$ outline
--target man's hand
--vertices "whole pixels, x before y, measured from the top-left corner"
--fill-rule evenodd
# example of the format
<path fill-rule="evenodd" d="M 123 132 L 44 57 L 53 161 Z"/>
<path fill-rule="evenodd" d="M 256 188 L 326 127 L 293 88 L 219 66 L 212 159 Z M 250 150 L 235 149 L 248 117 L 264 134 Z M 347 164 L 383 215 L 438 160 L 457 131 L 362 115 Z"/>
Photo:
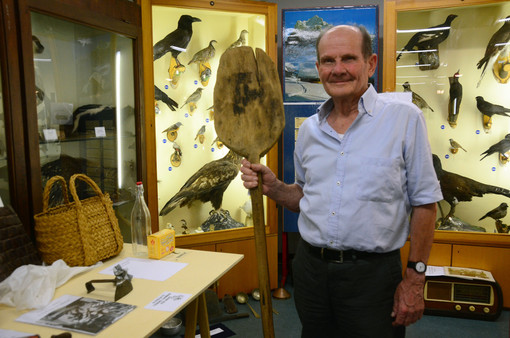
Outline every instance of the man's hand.
<path fill-rule="evenodd" d="M 254 188 L 258 186 L 258 174 L 260 171 L 262 178 L 262 192 L 267 195 L 272 187 L 274 187 L 277 183 L 277 179 L 274 173 L 267 167 L 261 164 L 253 164 L 246 159 L 241 160 L 242 165 L 240 169 L 242 173 L 241 178 L 246 189 L 250 189 Z"/>
<path fill-rule="evenodd" d="M 398 326 L 402 325 L 407 326 L 414 323 L 419 320 L 422 316 L 425 308 L 423 295 L 424 295 L 425 274 L 419 274 L 411 269 L 407 269 L 405 276 L 401 283 L 398 286 L 394 298 L 393 311 L 391 315 L 395 318 L 393 325 Z"/>

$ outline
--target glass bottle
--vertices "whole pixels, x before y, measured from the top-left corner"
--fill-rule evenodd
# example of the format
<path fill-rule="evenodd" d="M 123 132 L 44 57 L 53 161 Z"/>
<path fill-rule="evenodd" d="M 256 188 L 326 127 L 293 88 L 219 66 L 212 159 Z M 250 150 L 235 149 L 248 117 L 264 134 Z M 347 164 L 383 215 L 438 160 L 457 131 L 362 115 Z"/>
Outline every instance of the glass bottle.
<path fill-rule="evenodd" d="M 132 248 L 134 256 L 147 256 L 148 252 L 147 245 L 147 236 L 151 234 L 151 218 L 149 210 L 144 199 L 144 190 L 142 182 L 137 182 L 136 191 L 136 199 L 132 210 L 131 217 Z"/>

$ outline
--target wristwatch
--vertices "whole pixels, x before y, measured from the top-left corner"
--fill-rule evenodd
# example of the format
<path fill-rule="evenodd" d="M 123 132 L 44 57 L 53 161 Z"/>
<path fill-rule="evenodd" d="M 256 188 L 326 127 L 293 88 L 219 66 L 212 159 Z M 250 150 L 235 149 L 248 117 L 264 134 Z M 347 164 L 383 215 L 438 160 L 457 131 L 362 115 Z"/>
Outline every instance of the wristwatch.
<path fill-rule="evenodd" d="M 408 261 L 407 266 L 407 268 L 411 268 L 415 270 L 416 272 L 420 274 L 424 274 L 426 272 L 427 266 L 426 264 L 420 261 L 416 262 Z"/>

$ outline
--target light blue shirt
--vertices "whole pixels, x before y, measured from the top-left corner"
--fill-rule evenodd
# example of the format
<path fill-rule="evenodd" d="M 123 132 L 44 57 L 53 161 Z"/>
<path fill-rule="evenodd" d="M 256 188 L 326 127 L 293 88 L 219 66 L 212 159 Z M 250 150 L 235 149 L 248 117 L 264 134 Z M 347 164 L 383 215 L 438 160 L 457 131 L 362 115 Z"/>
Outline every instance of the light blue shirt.
<path fill-rule="evenodd" d="M 333 108 L 333 102 L 330 98 L 318 108 L 318 113 L 308 118 L 300 127 L 295 149 L 294 159 L 296 174 L 296 183 L 302 187 L 304 195 L 300 201 L 299 230 L 304 240 L 315 246 L 341 250 L 352 249 L 371 252 L 386 252 L 398 249 L 403 246 L 409 234 L 409 218 L 412 207 L 436 202 L 443 199 L 438 180 L 433 167 L 431 151 L 427 136 L 426 126 L 422 113 L 414 104 L 391 98 L 386 94 L 378 94 L 371 85 L 358 102 L 358 115 L 341 139 L 337 132 L 327 123 L 326 118 Z"/>

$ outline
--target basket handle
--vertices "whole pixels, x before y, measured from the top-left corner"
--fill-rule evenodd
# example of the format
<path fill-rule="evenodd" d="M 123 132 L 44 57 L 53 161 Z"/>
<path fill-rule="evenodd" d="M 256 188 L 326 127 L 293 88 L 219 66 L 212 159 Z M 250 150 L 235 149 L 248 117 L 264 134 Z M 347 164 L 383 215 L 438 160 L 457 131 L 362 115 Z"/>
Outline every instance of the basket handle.
<path fill-rule="evenodd" d="M 44 189 L 43 196 L 43 212 L 47 211 L 48 209 L 50 195 L 53 184 L 59 182 L 62 184 L 62 189 L 64 201 L 65 204 L 69 204 L 69 200 L 66 181 L 65 180 L 62 176 L 57 175 L 52 177 L 47 181 L 47 182 Z"/>
<path fill-rule="evenodd" d="M 81 207 L 81 202 L 78 196 L 76 189 L 75 180 L 79 179 L 87 183 L 101 199 L 102 200 L 104 199 L 104 195 L 99 187 L 91 178 L 84 174 L 75 174 L 71 176 L 70 180 L 70 184 L 69 188 L 71 192 L 71 194 L 77 207 Z"/>

